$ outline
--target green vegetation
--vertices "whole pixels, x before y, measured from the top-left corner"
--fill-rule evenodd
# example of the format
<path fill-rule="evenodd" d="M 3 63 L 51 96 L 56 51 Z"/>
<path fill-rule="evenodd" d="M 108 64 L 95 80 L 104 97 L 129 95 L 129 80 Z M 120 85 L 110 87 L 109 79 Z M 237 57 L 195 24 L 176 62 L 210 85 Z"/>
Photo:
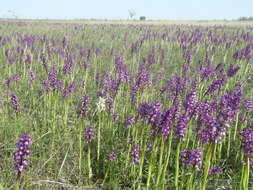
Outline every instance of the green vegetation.
<path fill-rule="evenodd" d="M 108 24 L 98 23 L 93 24 L 54 22 L 12 21 L 1 21 L 0 28 L 0 189 L 160 189 L 211 189 L 237 189 L 244 190 L 253 188 L 252 153 L 253 134 L 252 125 L 253 103 L 253 63 L 252 26 L 239 27 L 233 26 L 211 26 L 143 24 L 141 25 L 112 23 Z"/>

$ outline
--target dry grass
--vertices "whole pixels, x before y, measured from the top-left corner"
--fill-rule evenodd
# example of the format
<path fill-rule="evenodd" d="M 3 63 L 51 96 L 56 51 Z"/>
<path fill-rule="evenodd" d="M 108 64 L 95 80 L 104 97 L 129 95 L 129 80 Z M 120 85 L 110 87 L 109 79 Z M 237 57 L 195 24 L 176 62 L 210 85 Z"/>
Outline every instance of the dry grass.
<path fill-rule="evenodd" d="M 143 25 L 181 25 L 210 26 L 220 25 L 225 26 L 237 26 L 241 27 L 246 26 L 253 26 L 253 21 L 246 21 L 226 20 L 149 20 L 145 21 L 133 20 L 90 20 L 86 19 L 74 20 L 57 20 L 37 19 L 0 19 L 0 21 L 5 22 L 17 22 L 38 23 L 60 23 L 65 24 L 63 23 L 90 24 L 115 24 L 126 25 L 130 24 Z"/>

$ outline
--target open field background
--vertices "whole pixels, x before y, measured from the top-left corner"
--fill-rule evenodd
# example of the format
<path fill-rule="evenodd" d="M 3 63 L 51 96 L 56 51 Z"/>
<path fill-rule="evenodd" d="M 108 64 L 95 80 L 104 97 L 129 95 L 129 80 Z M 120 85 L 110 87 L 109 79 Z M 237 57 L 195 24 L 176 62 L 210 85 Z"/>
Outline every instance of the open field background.
<path fill-rule="evenodd" d="M 144 21 L 101 21 L 25 20 L 0 19 L 0 189 L 109 189 L 235 189 L 253 189 L 253 74 L 253 23 L 232 21 Z"/>
<path fill-rule="evenodd" d="M 206 26 L 210 25 L 211 26 L 215 25 L 236 26 L 251 26 L 253 25 L 253 21 L 247 21 L 227 20 L 148 20 L 144 21 L 136 20 L 98 20 L 94 19 L 86 20 L 79 19 L 75 20 L 56 20 L 38 19 L 40 20 L 32 19 L 5 19 L 1 18 L 0 21 L 5 22 L 17 22 L 38 23 L 64 23 L 62 24 L 70 23 L 75 24 L 73 23 L 84 24 L 125 24 L 146 25 L 201 25 Z"/>

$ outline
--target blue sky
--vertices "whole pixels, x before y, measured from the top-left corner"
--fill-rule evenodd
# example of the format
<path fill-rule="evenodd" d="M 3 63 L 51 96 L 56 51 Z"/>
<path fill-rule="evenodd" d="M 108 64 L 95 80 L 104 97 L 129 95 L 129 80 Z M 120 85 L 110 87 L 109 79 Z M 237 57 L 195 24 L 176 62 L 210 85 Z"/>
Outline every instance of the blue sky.
<path fill-rule="evenodd" d="M 0 0 L 0 17 L 14 17 L 15 14 L 19 18 L 32 18 L 37 19 L 37 18 L 60 19 L 87 19 L 91 18 L 102 19 L 129 19 L 129 14 L 128 10 L 134 10 L 136 14 L 135 18 L 139 18 L 141 16 L 145 16 L 149 19 L 235 19 L 241 16 L 253 16 L 253 0 Z"/>

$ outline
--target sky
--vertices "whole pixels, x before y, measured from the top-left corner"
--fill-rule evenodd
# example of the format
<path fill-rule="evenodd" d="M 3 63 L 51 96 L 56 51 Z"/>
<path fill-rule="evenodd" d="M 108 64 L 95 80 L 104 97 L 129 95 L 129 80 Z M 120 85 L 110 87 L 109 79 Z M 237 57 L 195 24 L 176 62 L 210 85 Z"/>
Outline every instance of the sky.
<path fill-rule="evenodd" d="M 177 20 L 201 20 L 224 19 L 236 19 L 242 16 L 253 16 L 253 0 L 0 0 L 0 18 L 12 18 L 16 17 L 19 18 L 42 19 L 92 19 L 129 19 L 129 10 L 135 12 L 135 19 L 139 19 L 140 16 L 144 16 L 148 19 Z"/>

